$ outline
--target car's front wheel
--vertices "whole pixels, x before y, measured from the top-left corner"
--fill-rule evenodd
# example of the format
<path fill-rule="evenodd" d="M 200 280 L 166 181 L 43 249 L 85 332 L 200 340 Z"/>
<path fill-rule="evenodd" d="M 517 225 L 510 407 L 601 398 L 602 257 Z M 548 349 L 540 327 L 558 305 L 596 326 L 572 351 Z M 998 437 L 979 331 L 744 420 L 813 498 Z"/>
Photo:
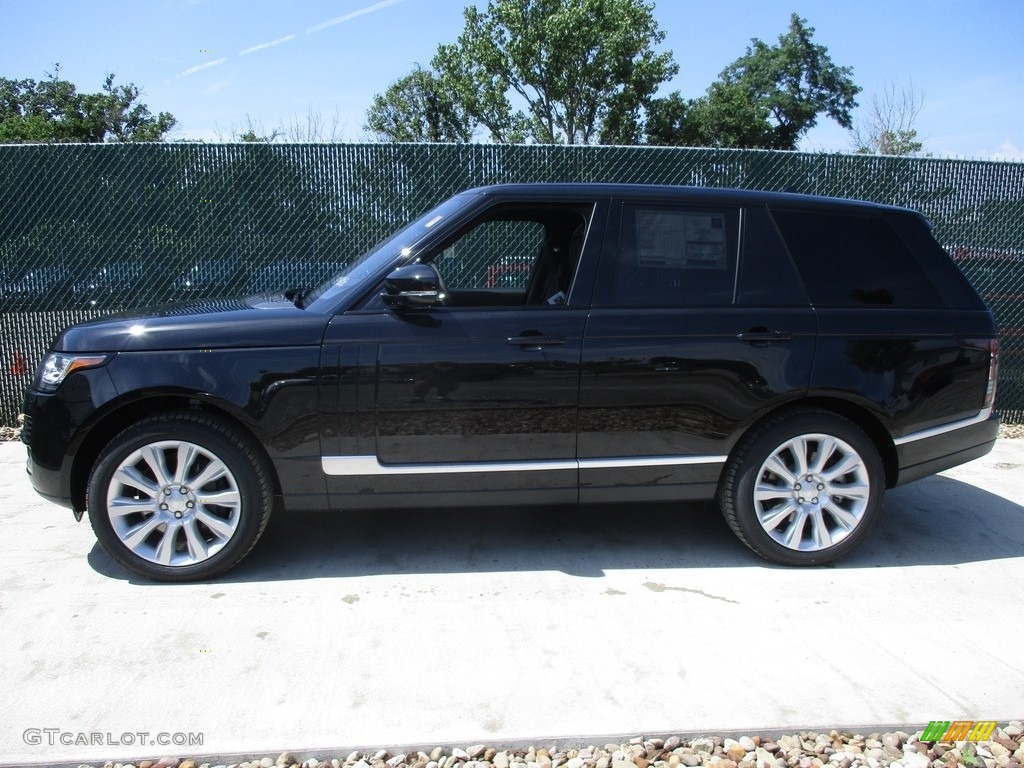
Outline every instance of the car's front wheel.
<path fill-rule="evenodd" d="M 738 445 L 723 474 L 719 490 L 719 502 L 728 524 L 740 539 L 764 559 L 788 565 L 815 565 L 835 561 L 850 552 L 866 537 L 882 506 L 885 484 L 884 467 L 873 441 L 854 423 L 829 411 L 804 409 L 775 417 L 753 429 Z"/>
<path fill-rule="evenodd" d="M 146 418 L 118 434 L 100 454 L 89 479 L 87 505 L 90 521 L 101 544 L 116 562 L 147 578 L 165 581 L 185 581 L 212 578 L 237 564 L 254 546 L 267 524 L 274 503 L 269 473 L 262 456 L 228 426 L 209 416 L 196 411 Z"/>

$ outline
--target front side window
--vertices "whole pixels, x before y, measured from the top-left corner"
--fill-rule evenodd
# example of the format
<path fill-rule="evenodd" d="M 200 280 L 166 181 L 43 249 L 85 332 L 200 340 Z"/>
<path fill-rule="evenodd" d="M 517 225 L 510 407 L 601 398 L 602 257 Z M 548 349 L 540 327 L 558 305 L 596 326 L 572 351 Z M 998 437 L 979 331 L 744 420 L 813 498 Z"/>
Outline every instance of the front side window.
<path fill-rule="evenodd" d="M 536 256 L 545 238 L 545 226 L 539 222 L 519 220 L 494 220 L 482 222 L 444 249 L 435 261 L 450 289 L 514 289 L 523 291 L 524 297 Z"/>
<path fill-rule="evenodd" d="M 567 303 L 582 251 L 593 206 L 550 205 L 542 206 L 508 205 L 489 211 L 445 243 L 435 253 L 425 255 L 421 260 L 433 262 L 449 290 L 451 307 L 481 307 L 498 305 L 555 306 Z"/>
<path fill-rule="evenodd" d="M 734 299 L 739 216 L 737 210 L 726 208 L 707 208 L 628 204 L 623 207 L 618 254 L 612 299 L 615 306 L 718 306 L 731 304 Z"/>
<path fill-rule="evenodd" d="M 363 289 L 365 280 L 383 269 L 404 251 L 408 250 L 429 234 L 433 228 L 460 216 L 476 202 L 476 194 L 462 193 L 438 205 L 379 243 L 361 256 L 352 260 L 326 282 L 310 291 L 302 301 L 303 306 L 316 312 L 330 310 Z"/>

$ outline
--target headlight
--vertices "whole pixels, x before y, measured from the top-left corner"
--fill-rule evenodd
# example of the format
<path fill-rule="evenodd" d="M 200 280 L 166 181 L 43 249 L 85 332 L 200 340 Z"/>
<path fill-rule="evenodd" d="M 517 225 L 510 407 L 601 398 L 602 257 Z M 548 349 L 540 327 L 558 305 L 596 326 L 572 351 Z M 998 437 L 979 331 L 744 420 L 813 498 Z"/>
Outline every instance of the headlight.
<path fill-rule="evenodd" d="M 65 379 L 69 375 L 77 370 L 99 366 L 106 362 L 108 358 L 106 355 L 73 355 L 62 353 L 51 353 L 43 360 L 36 378 L 40 390 L 50 392 L 55 391 Z"/>

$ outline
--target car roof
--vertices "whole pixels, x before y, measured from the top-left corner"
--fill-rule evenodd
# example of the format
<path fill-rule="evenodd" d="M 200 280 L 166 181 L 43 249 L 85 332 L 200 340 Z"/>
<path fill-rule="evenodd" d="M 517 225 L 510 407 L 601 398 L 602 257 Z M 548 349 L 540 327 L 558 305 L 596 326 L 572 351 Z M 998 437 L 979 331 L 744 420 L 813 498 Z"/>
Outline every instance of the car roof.
<path fill-rule="evenodd" d="M 471 189 L 465 193 L 522 197 L 529 197 L 539 195 L 569 198 L 579 196 L 603 198 L 614 197 L 622 199 L 665 200 L 696 203 L 714 202 L 747 205 L 769 205 L 781 207 L 862 209 L 912 212 L 905 208 L 865 201 L 787 192 L 711 187 L 607 183 L 560 183 L 519 183 L 484 186 Z"/>

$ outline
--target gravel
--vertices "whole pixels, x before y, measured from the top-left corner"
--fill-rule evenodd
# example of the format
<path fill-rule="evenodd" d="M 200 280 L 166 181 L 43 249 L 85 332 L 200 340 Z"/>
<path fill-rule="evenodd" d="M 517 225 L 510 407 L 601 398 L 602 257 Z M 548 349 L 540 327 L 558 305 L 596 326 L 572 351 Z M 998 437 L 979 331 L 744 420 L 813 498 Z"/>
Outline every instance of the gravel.
<path fill-rule="evenodd" d="M 962 765 L 971 768 L 1021 768 L 1024 764 L 1024 727 L 1020 721 L 1013 721 L 994 730 L 989 740 L 980 742 L 920 742 L 921 730 L 912 734 L 902 731 L 876 732 L 865 735 L 833 730 L 827 733 L 807 731 L 771 738 L 748 735 L 732 738 L 706 735 L 696 739 L 639 737 L 617 744 L 568 746 L 564 744 L 503 750 L 500 745 L 478 744 L 464 747 L 436 747 L 428 752 L 420 750 L 392 753 L 383 748 L 356 752 L 333 758 L 285 752 L 277 756 L 252 757 L 228 764 L 203 761 L 193 758 L 164 757 L 136 762 L 81 763 L 79 768 L 609 768 L 669 768 L 705 766 L 709 768 L 923 768 L 951 768 Z"/>
<path fill-rule="evenodd" d="M 1000 425 L 999 433 L 999 437 L 1005 439 L 1020 439 L 1024 438 L 1024 424 L 1008 424 L 1004 423 Z"/>
<path fill-rule="evenodd" d="M 0 441 L 11 441 L 19 439 L 21 434 L 24 417 L 22 414 L 18 414 L 15 426 L 5 425 L 0 425 Z"/>

